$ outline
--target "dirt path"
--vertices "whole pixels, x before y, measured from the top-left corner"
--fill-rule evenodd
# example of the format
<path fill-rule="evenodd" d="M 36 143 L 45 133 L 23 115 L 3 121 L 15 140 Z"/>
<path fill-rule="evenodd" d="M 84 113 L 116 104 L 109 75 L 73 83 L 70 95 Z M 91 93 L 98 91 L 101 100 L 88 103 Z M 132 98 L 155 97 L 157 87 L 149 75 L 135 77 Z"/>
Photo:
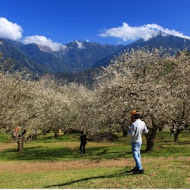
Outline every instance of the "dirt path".
<path fill-rule="evenodd" d="M 134 165 L 134 161 L 131 157 L 131 159 L 120 159 L 104 160 L 106 159 L 98 160 L 87 160 L 67 161 L 46 162 L 26 162 L 20 161 L 0 162 L 0 174 L 5 173 L 13 173 L 11 172 L 18 173 L 30 173 L 34 172 L 53 171 L 63 170 L 82 169 L 94 168 L 107 167 L 127 167 L 127 166 L 132 168 Z M 164 162 L 165 159 L 166 160 L 170 159 L 171 161 L 176 160 L 174 157 L 166 158 L 160 157 L 158 158 L 144 158 L 142 159 L 142 163 L 146 163 L 151 162 L 149 163 L 155 162 L 153 163 Z M 190 157 L 180 157 L 178 158 L 177 159 L 179 161 L 184 161 L 189 163 L 190 165 Z"/>

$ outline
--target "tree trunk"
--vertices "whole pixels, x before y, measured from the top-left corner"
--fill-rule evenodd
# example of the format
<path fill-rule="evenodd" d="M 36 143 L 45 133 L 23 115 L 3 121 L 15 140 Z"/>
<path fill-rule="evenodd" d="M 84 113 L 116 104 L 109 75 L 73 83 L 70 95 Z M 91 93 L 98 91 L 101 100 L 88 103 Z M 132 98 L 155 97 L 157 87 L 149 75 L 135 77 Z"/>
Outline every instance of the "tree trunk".
<path fill-rule="evenodd" d="M 163 127 L 161 127 L 160 126 L 159 131 L 163 131 Z"/>
<path fill-rule="evenodd" d="M 59 130 L 55 130 L 57 131 L 54 131 L 54 138 L 58 138 L 59 136 Z"/>
<path fill-rule="evenodd" d="M 109 131 L 110 135 L 112 132 L 112 128 L 113 127 L 109 126 Z"/>
<path fill-rule="evenodd" d="M 18 147 L 17 152 L 21 153 L 22 152 L 24 151 L 24 147 L 23 149 L 24 145 L 24 137 L 22 136 L 20 137 L 18 137 L 18 143 L 17 141 Z"/>
<path fill-rule="evenodd" d="M 178 140 L 178 135 L 180 134 L 183 129 L 177 129 L 175 133 L 174 134 L 174 142 L 177 142 Z"/>
<path fill-rule="evenodd" d="M 123 131 L 123 136 L 126 137 L 127 135 L 127 130 L 123 129 L 122 133 Z"/>
<path fill-rule="evenodd" d="M 146 151 L 152 151 L 154 146 L 154 140 L 156 136 L 158 128 L 157 127 L 153 127 L 155 128 L 150 129 L 149 133 L 146 135 L 147 145 L 145 152 Z"/>

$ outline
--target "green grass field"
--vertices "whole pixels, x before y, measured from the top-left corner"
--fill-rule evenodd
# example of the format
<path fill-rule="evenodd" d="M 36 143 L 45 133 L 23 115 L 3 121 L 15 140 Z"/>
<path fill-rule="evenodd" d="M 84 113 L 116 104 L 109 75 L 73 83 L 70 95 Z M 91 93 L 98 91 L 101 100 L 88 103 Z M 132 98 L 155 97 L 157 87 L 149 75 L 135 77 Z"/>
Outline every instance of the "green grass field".
<path fill-rule="evenodd" d="M 173 142 L 173 138 L 169 139 L 169 132 L 163 131 L 158 133 L 153 151 L 145 153 L 146 142 L 144 138 L 142 149 L 142 163 L 146 173 L 142 175 L 133 175 L 127 171 L 134 167 L 134 163 L 131 152 L 130 137 L 123 137 L 119 133 L 119 140 L 115 142 L 88 142 L 85 155 L 81 155 L 79 151 L 79 135 L 61 135 L 58 139 L 54 139 L 52 134 L 41 136 L 35 141 L 25 143 L 23 153 L 16 153 L 17 146 L 16 143 L 12 142 L 9 136 L 1 134 L 0 137 L 0 188 L 8 189 L 11 188 L 28 188 L 46 188 L 50 189 L 61 188 L 75 188 L 79 189 L 84 188 L 97 188 L 101 189 L 108 188 L 133 188 L 137 189 L 144 188 L 148 189 L 153 188 L 190 188 L 190 134 L 184 131 L 179 137 L 179 142 Z"/>

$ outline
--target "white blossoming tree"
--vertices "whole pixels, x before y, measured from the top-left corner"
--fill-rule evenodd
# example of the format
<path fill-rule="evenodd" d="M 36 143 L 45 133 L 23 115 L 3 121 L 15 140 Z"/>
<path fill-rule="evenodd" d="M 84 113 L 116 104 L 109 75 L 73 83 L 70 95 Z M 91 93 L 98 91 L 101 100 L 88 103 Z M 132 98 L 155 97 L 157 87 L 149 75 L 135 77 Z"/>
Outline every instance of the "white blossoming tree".
<path fill-rule="evenodd" d="M 172 81 L 170 76 L 173 76 L 174 69 L 173 66 L 175 66 L 174 62 L 175 58 L 168 55 L 164 56 L 161 51 L 155 50 L 152 52 L 145 50 L 139 50 L 137 51 L 127 52 L 119 56 L 112 65 L 106 68 L 104 73 L 101 78 L 102 82 L 99 88 L 99 94 L 100 98 L 99 105 L 101 118 L 103 123 L 110 124 L 119 123 L 120 120 L 126 120 L 129 124 L 130 116 L 130 112 L 134 109 L 138 109 L 141 113 L 149 129 L 149 132 L 147 136 L 147 151 L 151 151 L 154 144 L 154 139 L 159 128 L 160 128 L 167 124 L 171 121 L 171 115 L 173 114 L 174 108 L 175 96 L 172 95 Z"/>

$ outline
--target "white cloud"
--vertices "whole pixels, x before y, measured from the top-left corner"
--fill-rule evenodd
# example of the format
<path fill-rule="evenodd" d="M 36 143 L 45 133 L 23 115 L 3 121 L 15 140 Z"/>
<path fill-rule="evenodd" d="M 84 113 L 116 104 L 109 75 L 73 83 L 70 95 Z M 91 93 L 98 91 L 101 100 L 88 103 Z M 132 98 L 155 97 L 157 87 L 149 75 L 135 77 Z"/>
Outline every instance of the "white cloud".
<path fill-rule="evenodd" d="M 147 40 L 158 35 L 160 31 L 166 34 L 166 35 L 170 35 L 177 36 L 183 38 L 190 39 L 190 36 L 186 36 L 179 32 L 175 30 L 171 30 L 167 28 L 164 28 L 156 24 L 149 24 L 141 26 L 136 27 L 132 27 L 127 24 L 128 23 L 123 23 L 123 26 L 115 28 L 111 28 L 104 31 L 106 32 L 100 34 L 100 36 L 105 37 L 115 37 L 120 38 L 124 41 L 132 40 L 136 40 L 140 38 L 142 38 L 145 40 Z"/>
<path fill-rule="evenodd" d="M 23 43 L 26 44 L 32 44 L 32 43 L 43 46 L 47 46 L 48 47 L 53 51 L 65 50 L 68 47 L 66 46 L 56 42 L 54 42 L 50 39 L 49 39 L 44 36 L 41 36 L 35 35 L 33 36 L 28 36 L 23 39 Z"/>
<path fill-rule="evenodd" d="M 79 49 L 84 49 L 85 47 L 82 43 L 76 40 L 76 42 L 78 46 Z"/>
<path fill-rule="evenodd" d="M 3 38 L 13 40 L 20 40 L 18 39 L 22 38 L 22 34 L 23 30 L 22 27 L 15 23 L 13 23 L 7 20 L 6 18 L 0 17 L 0 38 Z"/>

